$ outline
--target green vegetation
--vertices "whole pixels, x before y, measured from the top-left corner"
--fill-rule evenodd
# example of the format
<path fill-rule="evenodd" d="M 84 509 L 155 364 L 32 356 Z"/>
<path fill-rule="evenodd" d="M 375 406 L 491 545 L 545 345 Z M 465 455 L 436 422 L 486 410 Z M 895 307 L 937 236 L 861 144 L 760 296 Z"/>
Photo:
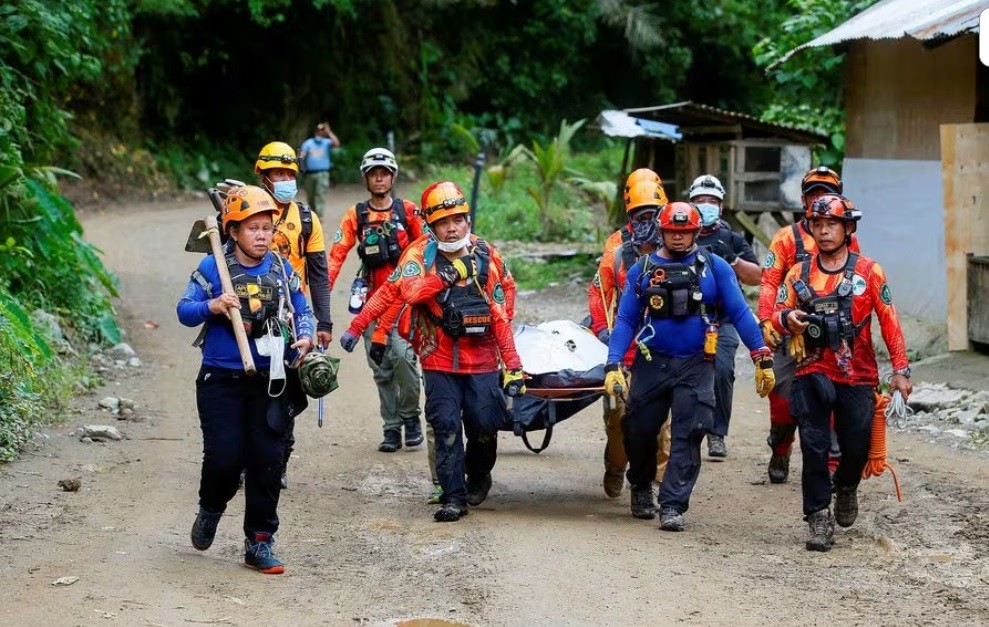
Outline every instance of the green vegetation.
<path fill-rule="evenodd" d="M 540 289 L 553 286 L 570 281 L 586 286 L 593 276 L 597 268 L 594 257 L 584 254 L 579 254 L 575 257 L 545 262 L 535 261 L 517 258 L 511 258 L 507 262 L 519 289 Z"/>

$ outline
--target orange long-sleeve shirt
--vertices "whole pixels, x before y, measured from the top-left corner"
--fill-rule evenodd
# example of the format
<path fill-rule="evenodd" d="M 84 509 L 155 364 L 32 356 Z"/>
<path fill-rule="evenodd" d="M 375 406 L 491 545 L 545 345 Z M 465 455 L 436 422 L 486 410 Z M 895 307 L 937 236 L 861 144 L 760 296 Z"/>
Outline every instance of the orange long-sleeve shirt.
<path fill-rule="evenodd" d="M 771 241 L 763 266 L 760 293 L 757 310 L 757 316 L 760 322 L 770 319 L 773 313 L 780 285 L 789 270 L 798 263 L 797 258 L 798 247 L 796 238 L 798 234 L 806 254 L 813 255 L 818 252 L 817 245 L 812 235 L 808 230 L 805 221 L 801 220 L 797 223 L 779 229 Z M 853 233 L 849 245 L 849 251 L 860 252 L 858 238 Z"/>
<path fill-rule="evenodd" d="M 468 374 L 498 371 L 500 359 L 508 369 L 521 368 L 521 361 L 516 351 L 509 317 L 506 307 L 507 301 L 503 279 L 504 265 L 499 256 L 496 261 L 494 248 L 488 244 L 491 257 L 487 281 L 483 287 L 492 315 L 492 328 L 485 336 L 474 338 L 463 337 L 455 340 L 446 334 L 434 320 L 442 317 L 442 309 L 435 298 L 448 287 L 437 273 L 431 259 L 427 264 L 427 246 L 436 246 L 432 241 L 421 241 L 410 247 L 403 253 L 401 277 L 397 282 L 403 300 L 417 308 L 416 337 L 413 344 L 419 352 L 423 370 L 432 370 Z M 471 236 L 472 245 L 476 245 L 477 237 Z M 427 353 L 423 346 L 434 344 Z M 421 337 L 428 333 L 430 337 Z"/>
<path fill-rule="evenodd" d="M 618 303 L 625 286 L 628 269 L 625 262 L 623 248 L 624 239 L 630 236 L 627 226 L 623 226 L 606 240 L 603 253 L 596 274 L 588 289 L 588 305 L 591 318 L 591 328 L 596 334 L 607 328 L 609 315 L 613 325 L 617 311 Z M 625 354 L 625 364 L 629 366 L 634 362 L 636 347 L 634 343 Z"/>
<path fill-rule="evenodd" d="M 330 290 L 334 286 L 348 253 L 358 242 L 358 221 L 356 204 L 347 209 L 334 236 L 333 244 L 330 250 L 328 269 Z M 404 199 L 403 203 L 408 230 L 399 230 L 398 235 L 399 246 L 404 250 L 415 240 L 423 235 L 424 231 L 423 225 L 417 214 L 416 204 Z M 386 283 L 397 265 L 387 263 L 369 271 L 366 277 L 369 287 L 367 296 L 372 297 L 376 290 Z M 391 220 L 391 209 L 379 212 L 369 205 L 368 223 L 372 225 Z"/>
<path fill-rule="evenodd" d="M 870 325 L 867 321 L 875 310 L 894 369 L 903 369 L 909 365 L 903 331 L 894 306 L 885 274 L 877 262 L 859 255 L 854 268 L 851 317 L 854 324 L 863 326 L 855 337 L 852 349 L 851 367 L 847 373 L 839 368 L 834 351 L 823 347 L 819 358 L 798 365 L 798 375 L 820 372 L 835 382 L 857 385 L 878 385 L 878 370 Z M 798 307 L 798 298 L 793 284 L 801 278 L 802 264 L 797 264 L 790 269 L 778 294 L 771 319 L 775 329 L 782 334 L 789 334 L 782 317 L 786 311 Z M 844 277 L 844 269 L 828 272 L 820 267 L 819 258 L 816 254 L 810 261 L 807 285 L 820 296 L 833 294 Z"/>

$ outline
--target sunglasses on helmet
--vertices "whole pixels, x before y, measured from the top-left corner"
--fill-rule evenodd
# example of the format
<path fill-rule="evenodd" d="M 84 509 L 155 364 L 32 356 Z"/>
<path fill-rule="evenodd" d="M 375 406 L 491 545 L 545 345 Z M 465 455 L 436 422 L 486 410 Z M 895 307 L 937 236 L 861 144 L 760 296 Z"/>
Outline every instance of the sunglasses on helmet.
<path fill-rule="evenodd" d="M 286 154 L 287 155 L 271 155 L 259 156 L 258 160 L 265 162 L 278 162 L 288 164 L 292 164 L 297 162 L 297 159 L 291 156 Z"/>

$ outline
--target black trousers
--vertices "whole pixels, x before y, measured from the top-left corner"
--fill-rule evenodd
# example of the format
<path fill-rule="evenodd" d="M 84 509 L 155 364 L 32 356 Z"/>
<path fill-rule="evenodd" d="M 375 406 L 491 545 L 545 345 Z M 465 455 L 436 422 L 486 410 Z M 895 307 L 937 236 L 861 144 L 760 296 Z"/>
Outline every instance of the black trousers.
<path fill-rule="evenodd" d="M 723 322 L 719 328 L 715 366 L 714 385 L 716 402 L 714 412 L 714 422 L 713 433 L 723 437 L 727 436 L 732 412 L 733 390 L 735 379 L 735 356 L 740 340 L 737 332 L 732 324 Z"/>
<path fill-rule="evenodd" d="M 285 429 L 290 428 L 293 421 L 283 416 L 283 404 L 267 394 L 268 374 L 259 372 L 257 376 L 247 377 L 243 371 L 203 366 L 196 381 L 197 403 L 203 437 L 203 457 L 199 496 L 200 507 L 213 512 L 223 512 L 237 491 L 240 471 L 246 468 L 244 533 L 251 538 L 255 532 L 275 533 L 279 525 L 277 507 L 280 491 L 280 478 L 284 464 Z"/>
<path fill-rule="evenodd" d="M 490 473 L 496 463 L 498 430 L 507 417 L 506 403 L 500 387 L 499 372 L 472 374 L 457 374 L 426 369 L 423 373 L 426 400 L 425 405 L 426 420 L 433 428 L 435 435 L 435 469 L 443 490 L 443 503 L 466 504 L 466 478 L 478 480 Z M 466 434 L 466 451 L 464 444 L 464 434 Z"/>
<path fill-rule="evenodd" d="M 671 453 L 659 496 L 659 504 L 674 506 L 682 513 L 688 510 L 690 497 L 701 467 L 700 443 L 713 428 L 714 390 L 714 362 L 705 360 L 702 354 L 686 358 L 673 358 L 654 353 L 650 362 L 638 353 L 631 370 L 631 387 L 626 415 L 622 425 L 624 446 L 629 460 L 628 480 L 634 486 L 647 486 L 654 479 L 657 460 L 657 435 L 671 411 Z"/>
<path fill-rule="evenodd" d="M 834 413 L 834 430 L 841 453 L 840 461 L 833 480 L 836 486 L 857 486 L 868 458 L 875 401 L 872 386 L 835 383 L 819 372 L 795 377 L 791 390 L 790 409 L 798 424 L 803 463 L 802 477 L 803 511 L 807 515 L 829 507 L 831 499 L 831 482 L 828 470 L 828 459 L 832 444 L 830 418 Z"/>

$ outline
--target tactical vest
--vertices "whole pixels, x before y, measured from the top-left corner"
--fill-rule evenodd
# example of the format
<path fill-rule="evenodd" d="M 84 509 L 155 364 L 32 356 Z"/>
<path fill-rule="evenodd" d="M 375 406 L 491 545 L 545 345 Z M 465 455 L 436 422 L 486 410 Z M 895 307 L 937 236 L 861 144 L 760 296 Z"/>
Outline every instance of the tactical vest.
<path fill-rule="evenodd" d="M 614 255 L 614 265 L 613 270 L 616 286 L 618 282 L 619 273 L 622 267 L 628 270 L 636 263 L 639 257 L 637 253 L 636 248 L 632 241 L 632 232 L 627 228 L 622 228 L 620 232 L 621 234 L 621 254 Z"/>
<path fill-rule="evenodd" d="M 795 282 L 793 286 L 800 308 L 808 314 L 806 319 L 808 326 L 804 332 L 805 342 L 808 347 L 819 348 L 828 348 L 836 352 L 844 339 L 850 350 L 854 345 L 854 340 L 863 327 L 871 321 L 871 315 L 858 325 L 852 321 L 853 286 L 852 282 L 858 257 L 856 253 L 850 251 L 842 279 L 833 293 L 823 296 L 818 295 L 809 283 L 809 276 L 812 260 L 808 259 L 802 263 L 800 279 Z"/>
<path fill-rule="evenodd" d="M 473 254 L 477 267 L 475 280 L 469 280 L 465 286 L 454 285 L 441 292 L 437 299 L 442 308 L 442 316 L 435 321 L 451 338 L 470 337 L 482 337 L 489 333 L 493 324 L 493 316 L 488 298 L 485 291 L 490 269 L 490 250 L 484 240 L 478 240 Z M 437 255 L 435 262 L 438 269 L 453 264 L 442 255 Z"/>
<path fill-rule="evenodd" d="M 285 261 L 276 253 L 271 253 L 273 260 L 269 270 L 266 274 L 255 276 L 248 275 L 233 253 L 229 251 L 224 258 L 230 275 L 232 286 L 241 303 L 241 315 L 247 336 L 253 339 L 259 338 L 264 334 L 267 320 L 271 318 L 277 318 L 280 300 L 289 296 L 284 289 L 283 273 Z M 213 297 L 214 288 L 197 269 L 191 277 L 203 287 L 208 296 Z M 202 345 L 205 338 L 206 324 L 193 344 L 198 347 Z M 232 322 L 225 317 L 217 317 L 220 324 L 232 329 Z"/>
<path fill-rule="evenodd" d="M 408 233 L 408 224 L 403 200 L 394 197 L 390 216 L 386 221 L 370 223 L 370 209 L 368 201 L 356 204 L 357 230 L 358 243 L 357 251 L 360 258 L 366 267 L 373 269 L 388 264 L 396 265 L 402 252 L 402 244 L 399 239 L 399 233 L 402 229 Z"/>
<path fill-rule="evenodd" d="M 637 289 L 639 305 L 648 317 L 656 319 L 669 318 L 682 318 L 695 315 L 705 315 L 706 311 L 699 282 L 708 258 L 698 251 L 693 264 L 675 263 L 656 264 L 647 255 L 641 260 L 642 272 Z"/>

